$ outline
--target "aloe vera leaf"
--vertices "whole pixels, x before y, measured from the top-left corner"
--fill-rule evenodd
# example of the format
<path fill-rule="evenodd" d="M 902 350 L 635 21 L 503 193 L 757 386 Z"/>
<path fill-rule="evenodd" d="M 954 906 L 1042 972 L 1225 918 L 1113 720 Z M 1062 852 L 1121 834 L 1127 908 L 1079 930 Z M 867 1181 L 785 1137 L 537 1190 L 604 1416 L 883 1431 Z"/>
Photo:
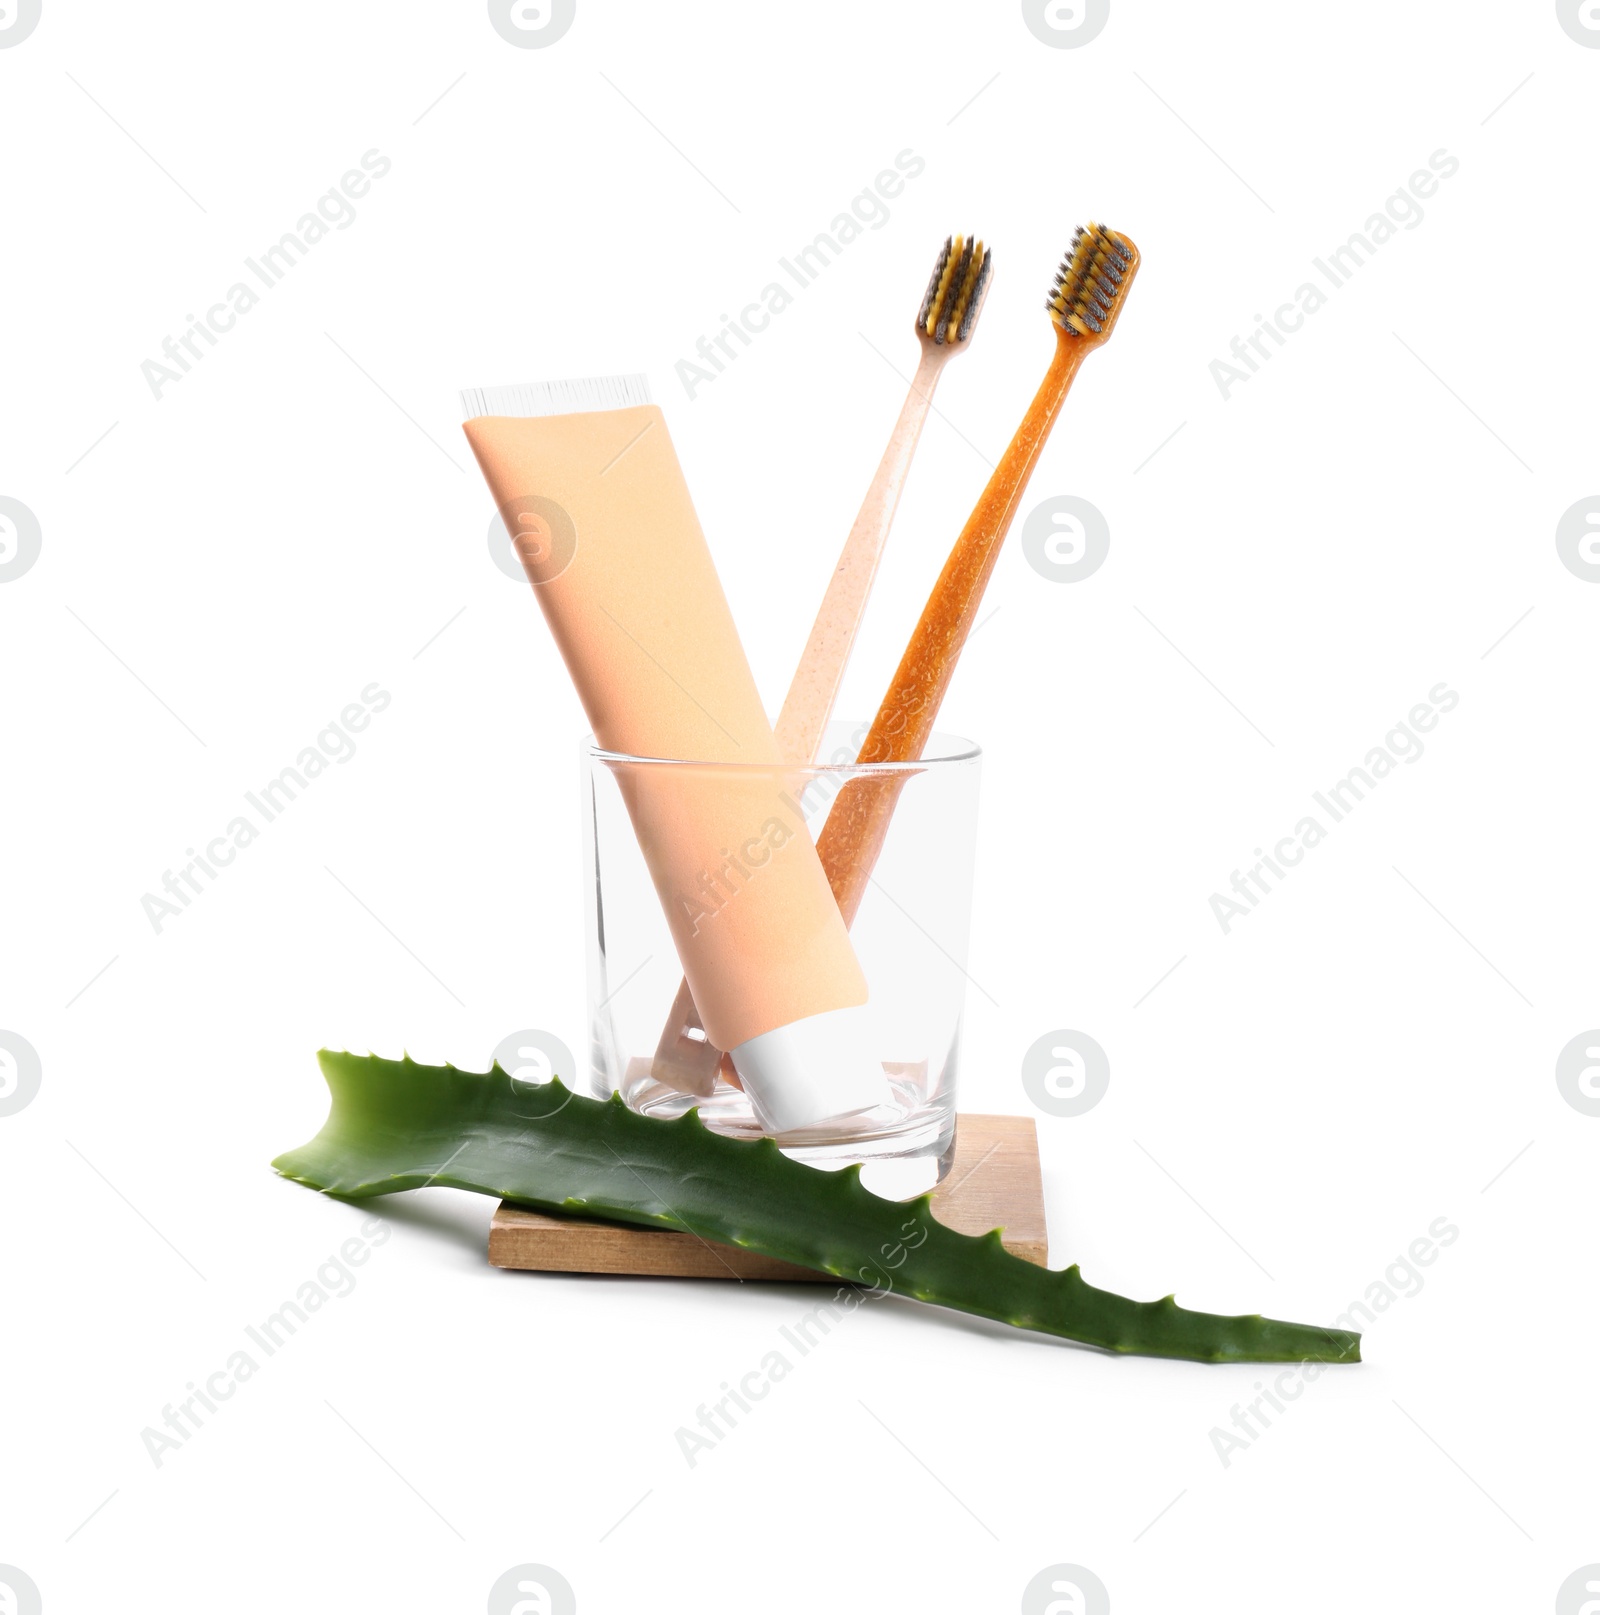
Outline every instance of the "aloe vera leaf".
<path fill-rule="evenodd" d="M 539 1086 L 516 1083 L 496 1065 L 486 1074 L 324 1050 L 317 1056 L 332 1095 L 331 1114 L 316 1138 L 272 1162 L 282 1175 L 330 1194 L 359 1198 L 433 1185 L 472 1190 L 548 1212 L 599 1216 L 636 1225 L 680 1230 L 835 1275 L 841 1279 L 1117 1352 L 1217 1362 L 1359 1361 L 1359 1334 L 1250 1316 L 1222 1316 L 1181 1309 L 1172 1297 L 1141 1304 L 1088 1285 L 1075 1267 L 1050 1272 L 1005 1250 L 998 1230 L 975 1237 L 949 1230 L 932 1215 L 929 1195 L 903 1202 L 879 1198 L 861 1185 L 858 1167 L 828 1173 L 788 1159 L 771 1140 L 739 1141 L 712 1133 L 692 1110 L 673 1122 L 639 1116 L 615 1095 L 605 1103 L 572 1093 L 557 1079 Z"/>

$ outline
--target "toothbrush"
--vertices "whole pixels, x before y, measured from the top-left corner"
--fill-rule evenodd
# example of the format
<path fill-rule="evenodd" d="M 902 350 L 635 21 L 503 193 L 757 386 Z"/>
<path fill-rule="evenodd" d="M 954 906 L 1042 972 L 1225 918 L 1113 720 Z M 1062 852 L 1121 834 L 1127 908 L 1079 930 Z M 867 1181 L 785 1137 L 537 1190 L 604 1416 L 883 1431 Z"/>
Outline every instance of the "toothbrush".
<path fill-rule="evenodd" d="M 867 763 L 913 761 L 920 758 L 1028 480 L 1084 359 L 1110 338 L 1141 260 L 1129 238 L 1091 222 L 1077 231 L 1047 300 L 1057 346 L 1044 380 L 947 559 L 859 755 Z M 886 835 L 901 783 L 892 777 L 853 780 L 836 798 L 817 847 L 847 925 L 853 922 Z"/>
<path fill-rule="evenodd" d="M 992 255 L 980 241 L 956 235 L 945 242 L 915 322 L 922 353 L 893 433 L 839 558 L 775 727 L 783 759 L 806 764 L 813 763 L 844 675 L 884 548 L 939 379 L 950 359 L 967 348 L 989 286 Z"/>
<path fill-rule="evenodd" d="M 809 765 L 815 758 L 838 693 L 904 486 L 945 365 L 969 345 L 989 287 L 992 253 L 973 237 L 947 237 L 914 323 L 922 352 L 896 425 L 843 548 L 774 728 L 783 760 Z M 730 1063 L 705 1039 L 687 982 L 681 984 L 652 1062 L 652 1075 L 666 1087 L 705 1098 L 712 1094 L 719 1063 L 727 1081 L 738 1083 Z"/>

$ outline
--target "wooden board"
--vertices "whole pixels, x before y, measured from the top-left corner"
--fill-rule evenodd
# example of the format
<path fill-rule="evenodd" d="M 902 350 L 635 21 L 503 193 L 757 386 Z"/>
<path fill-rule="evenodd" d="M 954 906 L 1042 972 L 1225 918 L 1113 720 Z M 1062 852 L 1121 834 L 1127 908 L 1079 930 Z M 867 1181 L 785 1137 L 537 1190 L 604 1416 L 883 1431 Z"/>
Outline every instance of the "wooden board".
<path fill-rule="evenodd" d="M 536 1213 L 501 1203 L 492 1219 L 488 1252 L 491 1265 L 510 1269 L 664 1276 L 838 1282 L 833 1276 L 676 1231 L 635 1228 L 593 1219 Z M 960 1232 L 977 1235 L 1002 1226 L 1004 1246 L 1021 1258 L 1046 1266 L 1048 1250 L 1036 1131 L 1031 1117 L 962 1114 L 958 1121 L 951 1169 L 933 1196 L 933 1210 L 939 1221 Z"/>

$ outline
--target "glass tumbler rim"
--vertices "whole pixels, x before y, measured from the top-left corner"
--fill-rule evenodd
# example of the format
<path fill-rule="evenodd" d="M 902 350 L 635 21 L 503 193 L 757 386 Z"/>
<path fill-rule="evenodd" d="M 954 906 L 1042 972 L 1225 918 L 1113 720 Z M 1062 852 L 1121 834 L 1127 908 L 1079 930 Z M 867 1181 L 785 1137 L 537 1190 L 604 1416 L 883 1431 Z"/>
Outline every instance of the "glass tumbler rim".
<path fill-rule="evenodd" d="M 938 730 L 930 736 L 920 759 L 871 763 L 815 761 L 808 763 L 717 761 L 712 760 L 658 757 L 610 750 L 599 745 L 591 732 L 581 742 L 584 756 L 609 768 L 666 768 L 771 774 L 775 769 L 787 773 L 806 773 L 858 777 L 920 774 L 976 761 L 982 757 L 981 745 L 964 737 Z"/>

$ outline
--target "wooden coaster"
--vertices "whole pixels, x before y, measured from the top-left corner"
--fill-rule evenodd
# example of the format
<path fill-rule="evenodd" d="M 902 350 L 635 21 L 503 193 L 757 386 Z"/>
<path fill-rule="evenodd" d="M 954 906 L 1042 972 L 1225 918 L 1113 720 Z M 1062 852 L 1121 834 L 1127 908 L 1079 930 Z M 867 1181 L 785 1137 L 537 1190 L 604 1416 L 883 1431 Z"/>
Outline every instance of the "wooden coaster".
<path fill-rule="evenodd" d="M 490 1264 L 509 1269 L 663 1276 L 838 1282 L 833 1276 L 678 1231 L 639 1228 L 575 1216 L 556 1216 L 520 1209 L 503 1202 L 493 1215 L 488 1246 Z M 1047 1239 L 1036 1131 L 1032 1117 L 971 1114 L 959 1116 L 950 1171 L 933 1194 L 932 1207 L 938 1220 L 956 1231 L 976 1235 L 1002 1226 L 1005 1248 L 1025 1260 L 1047 1266 Z"/>

